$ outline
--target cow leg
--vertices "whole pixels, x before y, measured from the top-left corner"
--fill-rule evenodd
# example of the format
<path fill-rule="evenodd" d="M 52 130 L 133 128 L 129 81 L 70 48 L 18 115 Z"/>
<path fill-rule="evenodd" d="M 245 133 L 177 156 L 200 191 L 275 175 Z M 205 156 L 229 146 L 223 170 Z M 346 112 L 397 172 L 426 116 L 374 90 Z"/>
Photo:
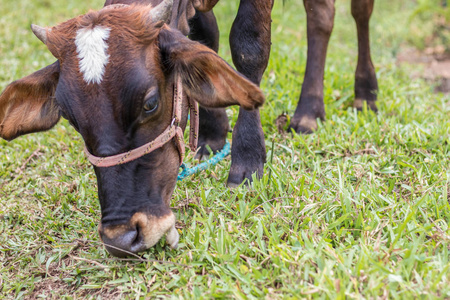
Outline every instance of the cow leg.
<path fill-rule="evenodd" d="M 374 0 L 352 0 L 351 5 L 351 11 L 357 27 L 358 47 L 358 61 L 355 76 L 355 95 L 354 106 L 358 109 L 362 109 L 364 101 L 366 101 L 368 107 L 374 111 L 378 111 L 376 105 L 378 86 L 374 67 L 372 62 L 370 53 L 369 30 L 369 20 L 373 10 Z"/>
<path fill-rule="evenodd" d="M 232 27 L 230 34 L 230 43 L 233 61 L 238 71 L 242 73 L 254 83 L 259 85 L 263 74 L 267 66 L 270 52 L 271 38 L 271 12 L 273 5 L 273 1 L 247 0 L 241 0 L 237 15 Z M 241 184 L 246 178 L 250 181 L 253 173 L 262 176 L 266 156 L 264 136 L 261 124 L 259 110 L 247 111 L 240 108 L 237 122 L 233 130 L 233 141 L 231 155 L 231 167 L 228 179 L 228 186 L 235 186 Z"/>
<path fill-rule="evenodd" d="M 228 117 L 224 108 L 207 109 L 200 106 L 199 111 L 199 138 L 198 143 L 199 149 L 196 157 L 200 159 L 205 156 L 209 156 L 209 152 L 206 146 L 207 144 L 214 153 L 222 149 L 226 140 L 227 134 L 230 129 Z M 197 11 L 194 17 L 189 21 L 190 29 L 189 38 L 200 42 L 217 52 L 219 47 L 219 31 L 215 16 L 212 10 L 207 12 L 201 12 Z"/>
<path fill-rule="evenodd" d="M 310 133 L 317 128 L 317 118 L 324 119 L 325 115 L 323 96 L 323 88 L 324 70 L 329 39 L 333 28 L 335 10 L 334 6 L 335 0 L 304 0 L 304 4 L 307 15 L 307 40 L 308 44 L 306 70 L 304 80 L 298 105 L 290 124 L 290 129 L 294 130 L 298 133 Z"/>

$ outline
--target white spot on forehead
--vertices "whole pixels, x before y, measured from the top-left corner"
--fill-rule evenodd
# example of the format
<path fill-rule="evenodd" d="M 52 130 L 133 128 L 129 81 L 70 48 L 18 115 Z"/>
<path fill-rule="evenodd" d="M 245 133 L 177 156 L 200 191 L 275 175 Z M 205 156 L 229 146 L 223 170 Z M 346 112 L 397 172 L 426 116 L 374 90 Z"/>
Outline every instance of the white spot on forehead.
<path fill-rule="evenodd" d="M 109 59 L 107 52 L 108 47 L 107 40 L 110 34 L 110 29 L 102 26 L 97 26 L 93 28 L 82 28 L 77 31 L 75 42 L 79 60 L 79 67 L 84 79 L 88 83 L 96 83 L 98 84 L 102 81 L 105 69 Z"/>

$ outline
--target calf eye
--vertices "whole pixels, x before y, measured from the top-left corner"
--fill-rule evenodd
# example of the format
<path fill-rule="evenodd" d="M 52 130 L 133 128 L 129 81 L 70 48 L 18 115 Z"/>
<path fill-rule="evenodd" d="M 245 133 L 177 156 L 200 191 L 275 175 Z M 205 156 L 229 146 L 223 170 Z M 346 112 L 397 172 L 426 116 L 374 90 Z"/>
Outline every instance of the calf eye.
<path fill-rule="evenodd" d="M 155 111 L 157 109 L 159 100 L 158 94 L 152 94 L 154 95 L 147 96 L 145 100 L 143 108 L 146 113 L 151 113 Z"/>

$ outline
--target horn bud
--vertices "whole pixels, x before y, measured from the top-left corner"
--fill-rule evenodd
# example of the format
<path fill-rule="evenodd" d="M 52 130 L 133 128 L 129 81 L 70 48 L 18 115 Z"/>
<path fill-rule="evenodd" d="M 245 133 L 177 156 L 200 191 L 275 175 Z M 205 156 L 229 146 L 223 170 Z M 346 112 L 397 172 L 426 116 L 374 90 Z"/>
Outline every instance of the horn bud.
<path fill-rule="evenodd" d="M 46 28 L 42 27 L 41 27 L 37 25 L 32 24 L 31 27 L 31 29 L 38 39 L 42 41 L 45 44 L 47 44 L 47 32 Z"/>
<path fill-rule="evenodd" d="M 173 0 L 163 0 L 160 4 L 155 7 L 150 11 L 149 16 L 151 22 L 154 23 L 161 21 L 167 22 L 170 19 L 173 5 Z"/>

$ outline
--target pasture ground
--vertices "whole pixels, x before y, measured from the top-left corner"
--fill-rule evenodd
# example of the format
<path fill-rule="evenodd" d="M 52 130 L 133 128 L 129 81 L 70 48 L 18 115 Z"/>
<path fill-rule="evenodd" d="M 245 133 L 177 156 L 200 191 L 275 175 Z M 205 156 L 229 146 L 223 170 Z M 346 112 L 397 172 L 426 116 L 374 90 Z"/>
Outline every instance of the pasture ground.
<path fill-rule="evenodd" d="M 268 101 L 261 110 L 268 154 L 264 177 L 247 187 L 230 189 L 225 186 L 230 158 L 213 168 L 178 184 L 172 201 L 181 238 L 179 250 L 171 250 L 162 242 L 136 259 L 120 260 L 110 257 L 100 243 L 96 228 L 100 217 L 94 174 L 82 151 L 83 143 L 79 135 L 63 120 L 50 132 L 28 135 L 12 142 L 0 141 L 0 298 L 14 299 L 125 298 L 165 297 L 194 299 L 227 298 L 251 299 L 304 298 L 449 298 L 450 186 L 450 97 L 432 93 L 433 86 L 421 79 L 410 79 L 418 65 L 398 66 L 396 57 L 409 34 L 408 18 L 414 8 L 413 0 L 377 0 L 371 24 L 372 51 L 380 86 L 378 115 L 367 111 L 356 113 L 351 107 L 353 95 L 353 76 L 357 54 L 354 23 L 349 12 L 350 1 L 337 2 L 336 22 L 326 66 L 325 93 L 327 119 L 313 135 L 278 134 L 275 119 L 284 112 L 292 113 L 296 107 L 306 60 L 305 12 L 299 1 L 276 1 L 273 17 L 273 43 L 271 60 L 262 83 Z M 102 5 L 103 1 L 0 0 L 0 88 L 54 61 L 51 55 L 29 29 L 30 22 L 44 26 L 52 25 Z M 231 62 L 228 47 L 228 33 L 238 1 L 221 1 L 216 10 L 221 28 L 221 55 Z M 238 110 L 229 108 L 231 123 L 235 122 Z"/>

